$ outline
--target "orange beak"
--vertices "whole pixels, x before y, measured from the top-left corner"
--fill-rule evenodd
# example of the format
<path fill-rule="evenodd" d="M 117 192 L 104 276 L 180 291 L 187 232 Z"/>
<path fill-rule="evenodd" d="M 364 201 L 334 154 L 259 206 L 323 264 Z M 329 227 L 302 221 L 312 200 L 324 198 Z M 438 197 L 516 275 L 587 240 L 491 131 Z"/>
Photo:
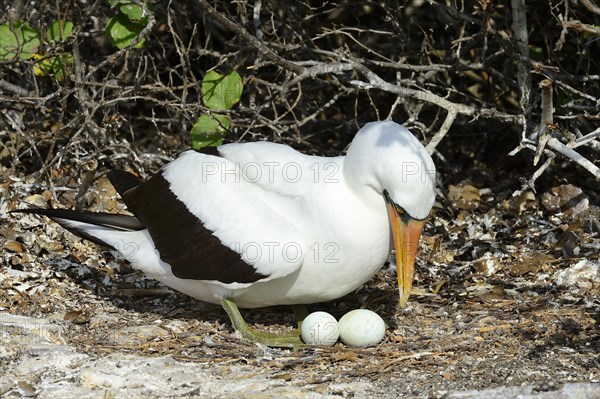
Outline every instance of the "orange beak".
<path fill-rule="evenodd" d="M 400 306 L 406 305 L 412 287 L 414 270 L 414 265 L 420 237 L 425 222 L 421 220 L 416 220 L 411 218 L 400 209 L 387 197 L 387 208 L 393 237 L 396 259 L 397 276 L 399 289 Z"/>

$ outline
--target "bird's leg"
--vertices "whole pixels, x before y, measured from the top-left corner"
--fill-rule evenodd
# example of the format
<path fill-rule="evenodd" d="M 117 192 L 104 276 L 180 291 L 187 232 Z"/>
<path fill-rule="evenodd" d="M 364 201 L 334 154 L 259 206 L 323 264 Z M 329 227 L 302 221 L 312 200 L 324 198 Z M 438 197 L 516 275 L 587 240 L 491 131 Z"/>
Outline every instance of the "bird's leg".
<path fill-rule="evenodd" d="M 245 322 L 235 302 L 231 299 L 225 298 L 221 298 L 220 302 L 222 306 L 228 314 L 234 328 L 237 331 L 246 339 L 272 347 L 282 347 L 296 349 L 303 345 L 298 330 L 292 331 L 288 334 L 282 335 L 264 331 L 260 331 L 252 328 Z"/>
<path fill-rule="evenodd" d="M 298 326 L 297 330 L 299 334 L 301 333 L 301 329 L 304 319 L 308 316 L 309 312 L 307 306 L 302 304 L 295 304 L 297 305 L 292 305 L 293 310 Z"/>

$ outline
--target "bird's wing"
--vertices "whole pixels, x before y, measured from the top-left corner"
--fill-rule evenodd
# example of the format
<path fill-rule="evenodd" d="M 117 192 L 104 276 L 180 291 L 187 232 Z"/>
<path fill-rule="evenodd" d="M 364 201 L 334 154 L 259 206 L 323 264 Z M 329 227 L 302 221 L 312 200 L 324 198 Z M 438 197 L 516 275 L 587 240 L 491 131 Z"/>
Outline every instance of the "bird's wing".
<path fill-rule="evenodd" d="M 124 192 L 123 199 L 129 209 L 147 228 L 161 259 L 170 265 L 175 276 L 183 279 L 214 280 L 223 283 L 249 283 L 282 277 L 295 271 L 302 263 L 306 249 L 305 241 L 297 229 L 256 195 L 252 184 L 244 180 L 235 178 L 236 165 L 220 157 L 188 151 L 146 182 Z M 213 173 L 215 167 L 219 169 L 218 173 Z"/>
<path fill-rule="evenodd" d="M 125 192 L 142 184 L 143 182 L 140 178 L 126 171 L 117 169 L 112 169 L 107 175 L 108 179 L 119 194 L 119 195 L 123 196 Z"/>
<path fill-rule="evenodd" d="M 325 157 L 305 155 L 285 145 L 267 142 L 253 142 L 255 143 L 227 144 L 218 147 L 219 153 L 226 159 L 235 164 L 240 172 L 240 177 L 265 190 L 288 196 L 300 196 L 315 190 L 316 185 L 320 183 L 336 183 L 340 181 L 342 172 L 343 157 Z"/>

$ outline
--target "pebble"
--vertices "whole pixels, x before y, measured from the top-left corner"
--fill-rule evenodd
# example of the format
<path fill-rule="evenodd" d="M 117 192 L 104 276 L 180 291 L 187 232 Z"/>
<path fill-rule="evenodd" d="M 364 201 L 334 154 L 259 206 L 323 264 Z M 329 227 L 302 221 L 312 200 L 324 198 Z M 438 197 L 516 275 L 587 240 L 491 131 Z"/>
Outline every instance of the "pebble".
<path fill-rule="evenodd" d="M 556 272 L 553 277 L 555 282 L 558 286 L 567 287 L 580 288 L 584 290 L 587 290 L 593 286 L 595 282 L 600 281 L 600 263 L 584 259 L 583 259 L 577 263 L 563 270 Z"/>

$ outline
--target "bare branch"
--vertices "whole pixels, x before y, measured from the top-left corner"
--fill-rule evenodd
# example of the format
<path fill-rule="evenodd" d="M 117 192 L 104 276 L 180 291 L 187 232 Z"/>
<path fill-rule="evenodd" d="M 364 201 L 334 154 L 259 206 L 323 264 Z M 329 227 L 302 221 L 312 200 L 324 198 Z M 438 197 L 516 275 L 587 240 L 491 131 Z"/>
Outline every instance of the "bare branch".
<path fill-rule="evenodd" d="M 582 156 L 577 152 L 571 148 L 568 147 L 555 138 L 549 138 L 547 145 L 558 152 L 577 163 L 579 165 L 588 171 L 595 177 L 600 180 L 600 169 L 587 159 Z"/>
<path fill-rule="evenodd" d="M 147 139 L 145 129 L 152 131 L 165 158 L 189 145 L 190 130 L 202 113 L 209 112 L 202 100 L 200 76 L 204 70 L 215 68 L 242 72 L 245 88 L 240 102 L 226 112 L 232 123 L 227 140 L 272 139 L 318 148 L 312 144 L 333 145 L 325 151 L 343 149 L 351 137 L 346 126 L 359 126 L 368 120 L 407 118 L 404 122 L 422 130 L 429 152 L 434 152 L 458 124 L 470 123 L 473 130 L 506 126 L 512 132 L 522 126 L 520 142 L 511 155 L 525 148 L 536 169 L 529 182 L 532 186 L 538 177 L 552 166 L 559 153 L 595 174 L 597 162 L 586 154 L 600 152 L 598 122 L 600 71 L 593 55 L 598 41 L 583 34 L 567 34 L 577 29 L 595 32 L 597 28 L 585 13 L 596 15 L 598 1 L 559 1 L 541 11 L 524 0 L 511 0 L 513 7 L 495 9 L 492 17 L 489 0 L 476 7 L 427 0 L 412 8 L 386 8 L 375 3 L 359 18 L 349 20 L 335 10 L 340 3 L 300 3 L 289 9 L 261 0 L 226 2 L 169 0 L 160 9 L 148 10 L 145 1 L 133 0 L 144 9 L 149 22 L 130 47 L 116 51 L 102 33 L 106 23 L 92 10 L 76 3 L 38 2 L 48 21 L 72 21 L 74 29 L 67 41 L 40 48 L 35 59 L 19 59 L 20 43 L 14 60 L 1 61 L 0 103 L 28 127 L 29 140 L 25 142 L 3 115 L 0 127 L 12 130 L 18 152 L 35 156 L 34 144 L 43 150 L 45 168 L 92 158 L 113 161 L 112 154 L 128 154 L 133 161 Z M 531 59 L 527 48 L 546 48 L 558 39 L 557 46 L 563 45 L 559 61 L 551 51 L 543 61 Z M 39 72 L 39 68 L 70 54 L 61 67 L 64 79 L 57 78 L 52 71 Z M 11 1 L 23 20 L 30 18 L 29 3 L 19 0 Z M 532 124 L 533 104 L 541 108 L 541 119 Z M 494 146 L 499 136 L 485 135 L 486 149 Z M 91 56 L 82 46 L 94 43 L 101 50 Z M 418 29 L 406 29 L 400 21 L 412 18 Z M 529 18 L 534 11 L 554 21 Z M 554 92 L 561 93 L 561 102 L 551 100 Z M 42 21 L 37 28 L 41 33 L 48 28 Z M 539 94 L 531 82 L 542 82 Z M 144 46 L 132 48 L 145 38 Z M 26 21 L 32 27 L 39 21 Z"/>
<path fill-rule="evenodd" d="M 570 20 L 563 23 L 563 26 L 567 28 L 571 28 L 575 29 L 579 31 L 589 33 L 598 36 L 600 36 L 600 28 L 599 28 L 595 26 L 583 23 L 579 22 L 581 21 Z"/>
<path fill-rule="evenodd" d="M 261 10 L 262 6 L 262 0 L 255 0 L 255 3 L 253 9 L 253 20 L 255 32 L 255 37 L 256 35 L 257 40 L 262 41 L 263 39 L 263 34 L 261 26 L 260 15 Z"/>
<path fill-rule="evenodd" d="M 359 87 L 366 89 L 375 88 L 406 97 L 427 102 L 438 106 L 449 111 L 452 111 L 458 114 L 474 117 L 494 118 L 502 121 L 520 124 L 520 119 L 518 115 L 513 115 L 501 112 L 495 109 L 487 108 L 478 109 L 469 105 L 456 103 L 450 101 L 433 93 L 404 87 L 390 83 L 384 80 L 365 66 L 356 61 L 350 60 L 355 69 L 368 79 L 368 83 L 360 81 L 352 81 L 351 83 Z"/>
<path fill-rule="evenodd" d="M 297 74 L 302 74 L 305 70 L 305 68 L 287 60 L 277 54 L 263 42 L 259 40 L 246 31 L 245 29 L 220 13 L 205 0 L 197 0 L 201 6 L 207 13 L 209 15 L 232 31 L 238 35 L 251 46 L 257 50 L 269 60 L 282 67 Z"/>
<path fill-rule="evenodd" d="M 19 96 L 28 97 L 34 95 L 34 93 L 29 91 L 25 88 L 22 87 L 15 84 L 13 84 L 2 79 L 0 79 L 0 90 L 5 90 L 13 93 Z"/>
<path fill-rule="evenodd" d="M 579 0 L 580 3 L 588 10 L 595 14 L 600 15 L 600 8 L 589 0 Z"/>
<path fill-rule="evenodd" d="M 547 79 L 540 81 L 539 86 L 542 91 L 542 97 L 541 102 L 542 114 L 539 128 L 538 145 L 533 162 L 534 167 L 538 163 L 546 144 L 550 137 L 550 131 L 549 127 L 553 124 L 553 115 L 554 111 L 553 106 L 552 83 L 550 80 Z"/>
<path fill-rule="evenodd" d="M 548 157 L 544 163 L 536 170 L 528 181 L 528 185 L 535 194 L 536 191 L 535 186 L 535 182 L 552 163 L 555 159 L 556 155 L 550 151 L 547 151 Z"/>
<path fill-rule="evenodd" d="M 591 132 L 589 133 L 584 136 L 579 138 L 571 145 L 567 144 L 568 147 L 572 148 L 576 148 L 583 145 L 587 144 L 591 142 L 597 138 L 600 137 L 600 128 L 598 128 Z"/>
<path fill-rule="evenodd" d="M 443 123 L 439 130 L 427 145 L 426 148 L 429 154 L 433 154 L 434 150 L 444 137 L 452 125 L 457 115 L 458 114 L 456 110 L 449 110 Z"/>
<path fill-rule="evenodd" d="M 525 0 L 511 0 L 513 23 L 513 30 L 516 46 L 521 56 L 517 62 L 517 76 L 521 92 L 520 105 L 525 115 L 528 116 L 530 109 L 531 77 L 528 64 L 522 61 L 522 58 L 529 59 L 529 41 L 528 37 L 527 24 Z"/>

